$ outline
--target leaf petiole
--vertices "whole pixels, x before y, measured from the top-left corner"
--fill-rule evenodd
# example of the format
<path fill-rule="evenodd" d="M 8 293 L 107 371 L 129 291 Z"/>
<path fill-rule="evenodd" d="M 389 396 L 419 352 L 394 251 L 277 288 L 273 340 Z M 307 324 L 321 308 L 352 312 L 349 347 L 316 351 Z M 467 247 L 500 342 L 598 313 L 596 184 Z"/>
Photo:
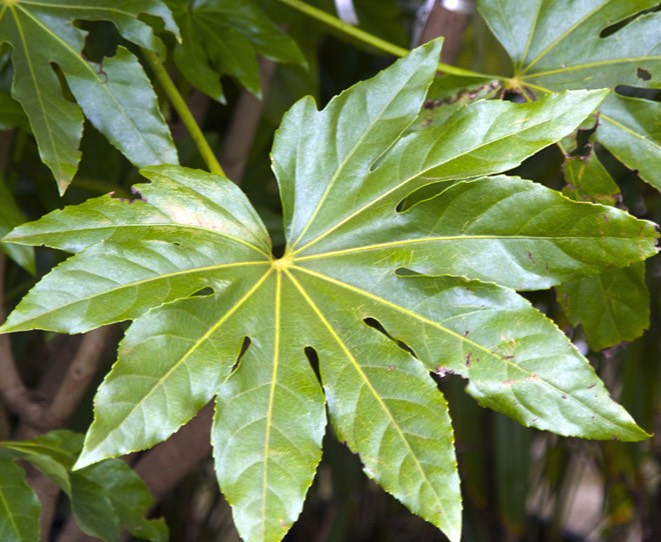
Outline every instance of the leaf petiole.
<path fill-rule="evenodd" d="M 321 22 L 338 30 L 343 33 L 386 53 L 399 57 L 405 57 L 410 51 L 410 50 L 382 39 L 359 28 L 347 23 L 327 12 L 308 4 L 301 0 L 278 0 L 282 3 Z M 444 73 L 460 76 L 471 77 L 478 77 L 486 79 L 500 79 L 503 77 L 492 75 L 484 74 L 461 68 L 445 63 L 439 62 L 438 69 Z"/>
<path fill-rule="evenodd" d="M 143 54 L 154 74 L 189 133 L 199 152 L 210 172 L 225 177 L 226 176 L 214 153 L 187 105 L 170 76 L 155 53 L 143 48 Z"/>

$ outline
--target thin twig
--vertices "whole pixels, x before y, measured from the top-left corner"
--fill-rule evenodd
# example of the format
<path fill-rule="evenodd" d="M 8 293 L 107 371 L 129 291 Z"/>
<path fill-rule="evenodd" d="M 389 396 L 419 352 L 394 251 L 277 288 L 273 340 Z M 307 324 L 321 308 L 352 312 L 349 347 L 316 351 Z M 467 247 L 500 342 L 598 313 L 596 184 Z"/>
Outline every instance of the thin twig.
<path fill-rule="evenodd" d="M 104 355 L 109 345 L 109 341 L 116 332 L 114 327 L 106 326 L 86 333 L 74 358 L 68 368 L 63 380 L 52 401 L 46 410 L 43 418 L 39 423 L 40 428 L 45 431 L 61 427 L 65 427 L 86 393 L 90 384 L 98 372 L 104 360 Z"/>
<path fill-rule="evenodd" d="M 9 335 L 3 333 L 0 337 L 0 396 L 8 410 L 22 419 L 31 420 L 37 419 L 42 413 L 42 407 L 32 399 L 30 394 L 18 372 L 16 363 L 12 351 Z M 0 253 L 0 322 L 4 322 L 5 318 L 4 291 L 6 257 Z"/>
<path fill-rule="evenodd" d="M 405 56 L 410 52 L 409 50 L 377 37 L 357 27 L 353 26 L 326 12 L 301 0 L 278 0 L 282 3 L 323 23 L 336 29 L 345 34 L 386 53 L 399 57 Z M 471 77 L 477 77 L 487 79 L 499 79 L 502 77 L 477 72 L 460 68 L 440 62 L 438 70 L 448 74 Z"/>
<path fill-rule="evenodd" d="M 259 125 L 261 114 L 269 92 L 275 71 L 276 65 L 273 61 L 261 58 L 259 62 L 262 91 L 262 96 L 261 100 L 244 88 L 234 110 L 231 122 L 226 135 L 226 142 L 221 161 L 228 177 L 239 185 L 242 180 L 250 151 Z"/>

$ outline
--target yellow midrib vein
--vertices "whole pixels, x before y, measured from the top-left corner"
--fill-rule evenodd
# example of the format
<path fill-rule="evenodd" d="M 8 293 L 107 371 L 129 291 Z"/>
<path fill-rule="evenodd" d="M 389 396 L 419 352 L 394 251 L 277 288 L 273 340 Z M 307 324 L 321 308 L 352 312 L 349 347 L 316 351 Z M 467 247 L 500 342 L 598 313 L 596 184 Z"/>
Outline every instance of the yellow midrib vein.
<path fill-rule="evenodd" d="M 262 506 L 261 524 L 263 537 L 267 530 L 266 522 L 267 514 L 268 472 L 271 432 L 271 428 L 277 378 L 279 360 L 280 338 L 281 295 L 281 288 L 282 272 L 279 268 L 276 273 L 275 323 L 274 330 L 274 346 L 273 365 L 272 370 L 266 421 L 264 447 L 263 455 Z"/>
<path fill-rule="evenodd" d="M 331 336 L 336 342 L 377 402 L 390 422 L 390 425 L 394 428 L 407 449 L 409 455 L 413 460 L 423 479 L 434 495 L 438 504 L 441 509 L 441 513 L 444 518 L 448 518 L 443 501 L 436 489 L 429 479 L 417 456 L 413 450 L 405 434 L 396 421 L 388 407 L 375 389 L 360 365 L 346 345 L 335 331 L 319 308 L 310 297 L 305 290 L 289 270 L 286 270 L 288 277 L 311 308 Z"/>
<path fill-rule="evenodd" d="M 123 417 L 123 421 L 129 419 L 147 400 L 156 390 L 160 388 L 177 369 L 214 333 L 247 301 L 252 297 L 265 281 L 272 271 L 270 267 L 259 280 L 212 326 L 189 348 L 186 352 L 151 388 L 147 394 L 142 397 L 140 401 L 136 402 L 128 413 Z M 103 435 L 103 439 L 91 449 L 96 449 L 102 442 L 107 442 L 110 437 L 119 430 L 122 424 L 120 423 L 113 429 Z"/>

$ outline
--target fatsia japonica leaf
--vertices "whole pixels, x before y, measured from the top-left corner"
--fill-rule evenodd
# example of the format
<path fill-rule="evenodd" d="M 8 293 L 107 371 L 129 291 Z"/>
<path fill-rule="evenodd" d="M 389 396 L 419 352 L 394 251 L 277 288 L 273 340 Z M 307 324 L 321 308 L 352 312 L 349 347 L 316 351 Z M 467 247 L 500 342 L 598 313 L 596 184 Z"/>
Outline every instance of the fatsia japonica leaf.
<path fill-rule="evenodd" d="M 0 479 L 0 539 L 9 542 L 38 542 L 40 538 L 39 518 L 41 507 L 39 500 L 33 489 L 25 482 L 25 470 L 15 463 L 14 459 L 0 455 L 0 471 L 2 475 Z"/>
<path fill-rule="evenodd" d="M 257 55 L 279 62 L 305 64 L 305 59 L 296 42 L 280 30 L 268 17 L 255 0 L 244 0 L 240 3 L 233 0 L 166 0 L 181 31 L 182 43 L 175 45 L 174 60 L 181 73 L 195 86 L 214 99 L 223 101 L 224 97 L 219 75 L 233 75 L 254 95 L 262 95 Z"/>
<path fill-rule="evenodd" d="M 641 262 L 624 269 L 611 269 L 596 276 L 579 278 L 561 285 L 557 288 L 558 300 L 573 326 L 582 324 L 588 343 L 593 350 L 601 350 L 618 344 L 625 341 L 631 341 L 639 337 L 649 326 L 650 309 L 649 311 L 650 297 L 645 281 L 645 266 Z"/>
<path fill-rule="evenodd" d="M 3 236 L 15 227 L 25 221 L 24 217 L 15 201 L 13 196 L 1 178 L 0 181 L 0 237 Z M 23 267 L 29 272 L 35 274 L 34 250 L 27 247 L 15 244 L 5 243 L 0 243 L 0 249 L 14 261 Z"/>
<path fill-rule="evenodd" d="M 661 190 L 661 131 L 657 120 L 661 115 L 661 104 L 651 100 L 629 97 L 617 92 L 617 86 L 657 89 L 661 87 L 661 12 L 651 9 L 658 5 L 658 0 L 588 0 L 577 2 L 570 0 L 553 1 L 533 0 L 521 4 L 515 0 L 479 0 L 478 10 L 512 59 L 513 76 L 509 84 L 519 87 L 529 94 L 536 95 L 568 89 L 589 88 L 610 88 L 612 92 L 600 107 L 600 124 L 595 138 L 629 168 L 637 171 L 643 179 Z"/>
<path fill-rule="evenodd" d="M 102 65 L 89 62 L 82 54 L 86 33 L 74 24 L 77 20 L 106 20 L 114 23 L 124 38 L 145 48 L 158 51 L 162 46 L 150 27 L 138 18 L 142 13 L 162 19 L 167 29 L 176 33 L 177 28 L 167 7 L 157 0 L 129 0 L 118 4 L 112 0 L 88 0 L 74 4 L 60 0 L 36 1 L 26 0 L 1 0 L 0 5 L 0 42 L 9 42 L 14 73 L 12 95 L 25 110 L 38 145 L 42 161 L 51 169 L 61 193 L 65 191 L 76 171 L 80 157 L 79 146 L 83 128 L 83 114 L 136 166 L 166 163 L 178 163 L 177 153 L 168 128 L 159 110 L 154 91 L 137 58 L 124 47 L 118 47 L 115 55 L 104 59 Z M 66 97 L 60 75 L 75 98 L 75 103 Z"/>
<path fill-rule="evenodd" d="M 130 533 L 153 542 L 163 542 L 168 539 L 167 528 L 163 520 L 146 519 L 146 514 L 155 502 L 144 483 L 126 463 L 115 459 L 107 460 L 75 472 L 71 470 L 82 447 L 83 441 L 82 435 L 63 430 L 56 430 L 31 440 L 0 442 L 0 463 L 3 467 L 2 481 L 12 491 L 11 495 L 22 508 L 20 513 L 9 506 L 2 508 L 0 496 L 0 525 L 9 524 L 17 531 L 27 529 L 28 521 L 32 526 L 32 533 L 39 524 L 39 506 L 30 505 L 28 492 L 33 493 L 24 481 L 24 471 L 13 464 L 19 459 L 29 463 L 55 482 L 69 498 L 76 521 L 84 532 L 107 542 L 119 542 L 121 526 L 126 527 Z M 2 540 L 16 540 L 35 541 L 39 540 L 38 534 L 15 538 L 4 532 Z"/>
<path fill-rule="evenodd" d="M 645 282 L 645 266 L 642 262 L 623 269 L 609 269 L 593 276 L 580 277 L 560 285 L 556 288 L 559 301 L 569 321 L 575 326 L 582 325 L 589 346 L 594 350 L 599 350 L 638 338 L 649 327 L 650 309 L 650 295 Z M 562 191 L 577 200 L 602 202 L 611 205 L 615 204 L 619 195 L 619 188 L 599 159 L 595 152 L 586 156 L 570 156 L 565 160 L 564 171 L 568 186 Z"/>
<path fill-rule="evenodd" d="M 319 111 L 310 98 L 299 101 L 285 117 L 274 141 L 273 164 L 282 195 L 287 242 L 283 256 L 274 258 L 266 229 L 245 196 L 227 179 L 175 166 L 149 167 L 142 172 L 152 183 L 140 185 L 133 202 L 106 196 L 58 211 L 16 229 L 4 240 L 31 245 L 44 244 L 76 253 L 45 277 L 19 305 L 0 330 L 6 332 L 36 328 L 80 333 L 111 322 L 134 319 L 119 347 L 118 359 L 95 397 L 95 417 L 76 467 L 83 469 L 103 459 L 147 448 L 167 438 L 212 399 L 216 407 L 211 437 L 220 487 L 232 506 L 238 532 L 247 541 L 280 541 L 300 512 L 317 465 L 328 412 L 335 434 L 360 456 L 366 473 L 413 511 L 442 529 L 453 542 L 461 537 L 461 503 L 451 424 L 446 403 L 429 374 L 460 374 L 469 381 L 467 389 L 479 402 L 530 426 L 572 436 L 635 441 L 648 436 L 611 397 L 590 366 L 559 329 L 514 291 L 543 288 L 607 269 L 635 264 L 656 253 L 654 226 L 613 208 L 571 201 L 557 192 L 523 179 L 498 175 L 575 130 L 603 100 L 603 91 L 564 92 L 526 104 L 478 102 L 458 106 L 443 122 L 422 125 L 414 123 L 437 69 L 439 43 L 422 46 L 375 77 L 352 87 Z"/>

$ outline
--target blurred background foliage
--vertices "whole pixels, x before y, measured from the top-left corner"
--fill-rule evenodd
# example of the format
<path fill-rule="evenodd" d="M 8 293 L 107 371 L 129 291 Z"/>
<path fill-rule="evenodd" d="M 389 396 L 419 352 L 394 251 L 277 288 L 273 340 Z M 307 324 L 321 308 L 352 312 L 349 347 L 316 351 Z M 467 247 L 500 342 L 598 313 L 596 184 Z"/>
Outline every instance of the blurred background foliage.
<path fill-rule="evenodd" d="M 459 377 L 447 376 L 437 382 L 448 398 L 455 429 L 465 508 L 464 537 L 465 542 L 534 541 L 661 541 L 661 435 L 640 443 L 597 442 L 569 439 L 524 428 L 501 415 L 481 408 L 462 391 L 465 384 Z M 270 167 L 268 155 L 274 133 L 284 112 L 300 97 L 312 93 L 320 107 L 343 89 L 378 72 L 394 59 L 275 1 L 258 2 L 273 23 L 295 39 L 307 62 L 278 64 L 262 61 L 261 103 L 231 77 L 222 77 L 223 103 L 208 98 L 182 78 L 177 81 L 224 166 L 234 158 L 228 148 L 243 120 L 238 108 L 247 100 L 255 126 L 249 137 L 245 163 L 233 177 L 262 214 L 277 244 L 283 239 L 277 188 Z M 440 531 L 413 515 L 362 474 L 360 460 L 330 434 L 325 439 L 323 460 L 299 520 L 284 540 L 288 542 L 427 542 L 445 540 Z M 86 121 L 80 169 L 67 193 L 60 198 L 49 170 L 41 162 L 24 116 L 8 97 L 11 75 L 7 47 L 0 51 L 0 136 L 0 170 L 22 213 L 32 220 L 54 209 L 112 191 L 121 197 L 130 197 L 129 186 L 140 179 L 134 167 Z M 583 328 L 571 326 L 553 291 L 529 293 L 529 297 L 583 349 L 615 397 L 647 431 L 659 433 L 661 425 L 661 264 L 658 257 L 648 260 L 647 280 L 651 301 L 649 329 L 637 340 L 598 352 L 589 351 Z M 155 511 L 166 516 L 173 541 L 239 541 L 232 523 L 230 509 L 218 491 L 210 461 L 199 466 Z M 47 395 L 50 375 L 72 354 L 80 338 L 33 332 L 15 337 L 14 346 L 25 381 Z M 355 0 L 360 27 L 396 45 L 408 47 L 421 0 Z M 661 206 L 657 192 L 624 167 L 599 145 L 593 149 L 622 192 L 611 197 L 638 217 L 661 223 Z M 507 74 L 511 69 L 508 57 L 476 13 L 464 32 L 456 65 L 482 72 Z M 563 174 L 564 154 L 554 146 L 532 158 L 514 172 L 559 190 L 568 189 Z M 126 45 L 109 23 L 83 23 L 91 33 L 84 51 L 91 60 L 113 52 L 118 44 Z M 6 301 L 10 309 L 35 282 L 35 278 L 8 260 L 5 279 Z M 175 114 L 168 114 L 183 165 L 205 167 Z M 43 275 L 64 256 L 48 249 L 37 250 L 37 275 Z M 91 419 L 91 390 L 86 404 L 80 407 L 73 428 L 84 432 Z M 13 421 L 4 411 L 0 416 L 0 439 L 9 438 Z M 333 0 L 316 0 L 308 2 L 335 14 Z M 106 348 L 109 368 L 118 338 Z M 10 214 L 9 203 L 0 200 L 0 211 Z M 659 102 L 661 92 L 647 96 Z"/>

